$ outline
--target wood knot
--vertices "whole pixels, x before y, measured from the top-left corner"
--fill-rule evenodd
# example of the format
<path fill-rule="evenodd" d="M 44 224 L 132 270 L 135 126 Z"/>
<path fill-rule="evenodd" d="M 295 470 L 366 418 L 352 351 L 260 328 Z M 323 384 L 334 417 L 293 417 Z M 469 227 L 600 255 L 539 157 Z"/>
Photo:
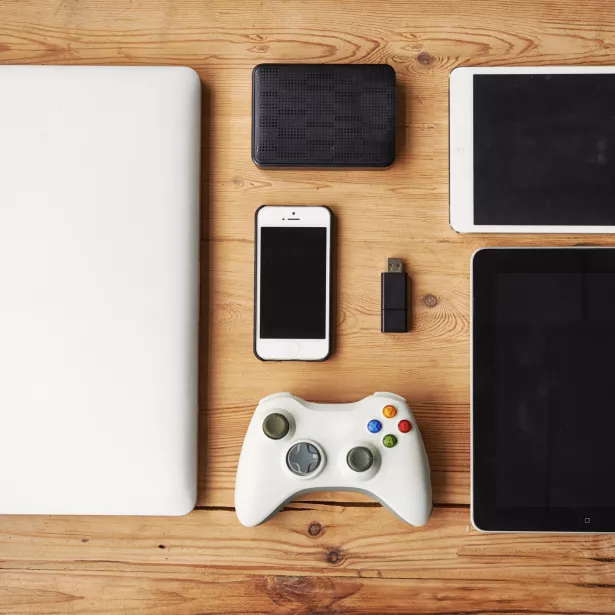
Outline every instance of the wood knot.
<path fill-rule="evenodd" d="M 433 295 L 432 294 L 428 294 L 423 297 L 423 302 L 427 307 L 432 308 L 436 306 L 438 302 L 437 298 Z"/>
<path fill-rule="evenodd" d="M 338 603 L 362 590 L 364 585 L 350 579 L 342 585 L 333 579 L 321 577 L 266 577 L 258 578 L 256 588 L 259 595 L 267 595 L 279 608 L 279 612 L 290 613 L 304 613 L 321 614 L 345 611 L 343 606 L 336 608 Z"/>
<path fill-rule="evenodd" d="M 339 549 L 330 549 L 327 553 L 327 560 L 329 564 L 334 565 L 340 564 L 343 558 L 341 553 Z"/>
<path fill-rule="evenodd" d="M 89 542 L 89 538 L 82 538 L 81 541 L 82 543 L 86 543 Z"/>
<path fill-rule="evenodd" d="M 161 544 L 159 544 L 158 547 L 160 549 L 164 549 L 166 548 L 165 545 Z"/>
<path fill-rule="evenodd" d="M 429 66 L 433 64 L 435 60 L 435 59 L 431 54 L 426 51 L 423 51 L 418 54 L 417 59 L 419 63 L 425 66 Z"/>
<path fill-rule="evenodd" d="M 316 537 L 321 534 L 322 530 L 322 528 L 321 524 L 317 522 L 312 522 L 308 527 L 308 534 L 313 537 Z"/>

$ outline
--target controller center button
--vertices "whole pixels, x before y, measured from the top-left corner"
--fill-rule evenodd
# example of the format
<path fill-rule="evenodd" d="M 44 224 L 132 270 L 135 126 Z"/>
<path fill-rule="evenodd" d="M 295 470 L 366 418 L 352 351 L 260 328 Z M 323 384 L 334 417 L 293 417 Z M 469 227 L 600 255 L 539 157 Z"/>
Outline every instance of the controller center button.
<path fill-rule="evenodd" d="M 395 417 L 397 413 L 397 410 L 395 406 L 391 405 L 387 405 L 383 408 L 382 413 L 386 418 L 390 419 Z"/>
<path fill-rule="evenodd" d="M 392 448 L 396 445 L 398 441 L 395 435 L 390 434 L 385 436 L 384 435 L 383 442 L 384 446 L 388 448 Z"/>
<path fill-rule="evenodd" d="M 286 456 L 286 462 L 289 469 L 295 474 L 301 476 L 306 476 L 317 470 L 320 465 L 322 460 L 320 452 L 314 445 L 307 442 L 299 442 L 290 448 Z"/>
<path fill-rule="evenodd" d="M 367 428 L 370 433 L 378 433 L 382 428 L 382 424 L 379 420 L 373 419 L 368 422 Z"/>
<path fill-rule="evenodd" d="M 288 434 L 290 426 L 287 417 L 279 413 L 271 413 L 264 420 L 262 426 L 263 431 L 267 437 L 276 440 L 283 438 Z"/>
<path fill-rule="evenodd" d="M 412 424 L 407 420 L 401 420 L 398 424 L 398 428 L 401 433 L 406 433 L 410 432 L 412 428 Z"/>
<path fill-rule="evenodd" d="M 363 472 L 368 470 L 372 465 L 374 460 L 373 455 L 370 449 L 362 446 L 351 448 L 347 455 L 347 464 L 354 472 Z"/>

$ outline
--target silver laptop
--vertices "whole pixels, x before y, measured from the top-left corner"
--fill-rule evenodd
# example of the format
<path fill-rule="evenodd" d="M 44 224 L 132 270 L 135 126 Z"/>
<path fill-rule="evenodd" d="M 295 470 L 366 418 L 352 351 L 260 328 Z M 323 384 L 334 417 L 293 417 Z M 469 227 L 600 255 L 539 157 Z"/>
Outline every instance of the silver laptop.
<path fill-rule="evenodd" d="M 183 515 L 195 505 L 197 477 L 197 391 L 200 104 L 201 85 L 194 70 L 176 67 L 49 67 L 1 66 L 0 81 L 0 513 Z"/>

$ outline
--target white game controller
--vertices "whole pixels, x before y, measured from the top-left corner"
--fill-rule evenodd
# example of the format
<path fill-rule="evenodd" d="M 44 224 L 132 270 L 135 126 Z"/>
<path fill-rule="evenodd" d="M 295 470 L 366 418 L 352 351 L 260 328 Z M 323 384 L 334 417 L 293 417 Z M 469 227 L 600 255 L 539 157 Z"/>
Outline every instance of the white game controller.
<path fill-rule="evenodd" d="M 433 508 L 429 463 L 417 423 L 405 400 L 396 394 L 379 392 L 354 403 L 340 404 L 321 404 L 307 402 L 289 393 L 280 393 L 268 396 L 260 401 L 247 431 L 238 466 L 235 494 L 235 509 L 240 522 L 248 528 L 260 524 L 289 501 L 304 493 L 319 491 L 356 491 L 364 493 L 378 500 L 404 521 L 415 526 L 424 526 L 429 519 Z"/>

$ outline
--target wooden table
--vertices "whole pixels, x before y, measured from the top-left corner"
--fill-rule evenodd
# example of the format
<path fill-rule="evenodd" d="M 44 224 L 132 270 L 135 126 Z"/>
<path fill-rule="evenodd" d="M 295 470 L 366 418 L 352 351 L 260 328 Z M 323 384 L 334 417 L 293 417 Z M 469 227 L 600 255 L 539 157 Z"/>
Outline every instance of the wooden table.
<path fill-rule="evenodd" d="M 448 226 L 448 74 L 459 65 L 615 64 L 615 2 L 608 0 L 487 2 L 292 0 L 272 2 L 219 0 L 4 0 L 0 5 L 0 63 L 187 65 L 199 71 L 204 87 L 203 171 L 200 492 L 197 509 L 185 518 L 0 517 L 0 614 L 129 614 L 392 613 L 615 613 L 615 539 L 609 536 L 484 535 L 472 529 L 469 520 L 469 270 L 471 252 L 484 245 L 612 244 L 610 237 L 550 237 L 457 235 Z M 259 398 L 284 389 L 317 401 L 352 401 L 378 390 L 396 391 L 408 398 L 420 423 L 432 465 L 435 509 L 427 527 L 411 529 L 364 495 L 315 494 L 294 503 L 264 525 L 249 530 L 239 525 L 232 508 L 235 470 L 245 430 Z M 397 161 L 386 171 L 262 171 L 250 159 L 251 70 L 256 63 L 273 61 L 390 63 L 397 71 L 399 99 Z M 252 354 L 253 214 L 260 204 L 327 204 L 339 219 L 339 302 L 337 311 L 338 349 L 333 358 L 321 364 L 260 362 Z M 382 335 L 379 330 L 379 275 L 390 255 L 405 258 L 413 280 L 413 331 L 405 335 Z"/>

